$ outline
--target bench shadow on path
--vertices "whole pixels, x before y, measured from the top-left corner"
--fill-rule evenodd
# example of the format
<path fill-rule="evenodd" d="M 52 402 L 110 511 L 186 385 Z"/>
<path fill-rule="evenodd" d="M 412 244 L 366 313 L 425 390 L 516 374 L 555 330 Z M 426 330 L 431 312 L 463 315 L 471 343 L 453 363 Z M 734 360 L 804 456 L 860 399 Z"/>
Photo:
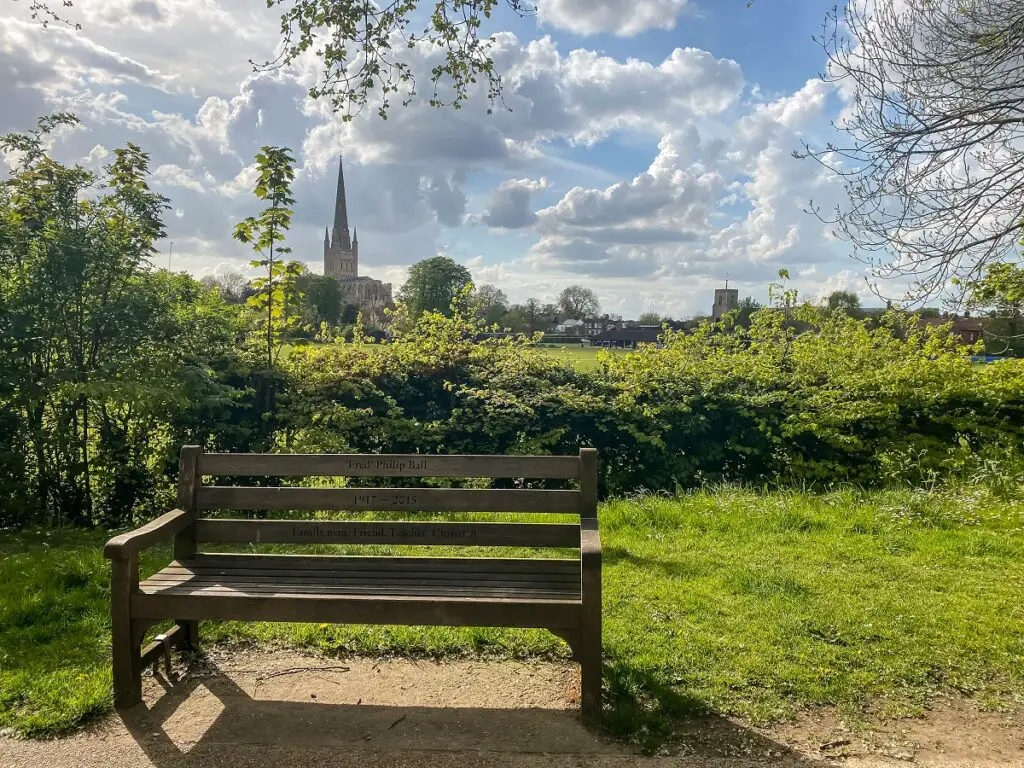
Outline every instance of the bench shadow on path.
<path fill-rule="evenodd" d="M 173 685 L 157 675 L 165 692 L 150 703 L 120 713 L 121 721 L 155 768 L 180 768 L 184 757 L 189 765 L 213 764 L 230 747 L 326 751 L 333 754 L 376 752 L 423 753 L 422 765 L 432 765 L 431 752 L 469 752 L 477 755 L 534 756 L 540 766 L 559 756 L 581 756 L 587 764 L 618 765 L 636 749 L 584 728 L 575 709 L 420 706 L 384 706 L 257 697 L 210 664 L 203 676 L 187 675 Z M 770 758 L 774 766 L 818 766 L 826 763 L 790 752 L 786 746 L 724 718 L 712 716 L 677 721 L 672 728 L 670 753 L 714 758 L 739 757 L 761 761 Z M 669 744 L 667 732 L 659 742 Z"/>

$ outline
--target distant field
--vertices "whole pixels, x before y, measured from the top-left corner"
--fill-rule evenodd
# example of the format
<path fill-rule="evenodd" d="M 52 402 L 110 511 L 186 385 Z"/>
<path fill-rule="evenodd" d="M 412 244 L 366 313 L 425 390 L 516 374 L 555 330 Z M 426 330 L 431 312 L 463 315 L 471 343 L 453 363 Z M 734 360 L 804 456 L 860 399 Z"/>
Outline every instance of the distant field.
<path fill-rule="evenodd" d="M 587 346 L 583 347 L 576 345 L 542 345 L 538 348 L 552 358 L 571 364 L 580 371 L 594 371 L 598 365 L 598 355 L 600 348 Z M 612 354 L 626 354 L 627 350 L 611 349 Z"/>
<path fill-rule="evenodd" d="M 545 354 L 553 358 L 567 363 L 582 371 L 591 371 L 597 369 L 600 348 L 576 345 L 539 345 L 538 348 Z M 286 359 L 291 353 L 294 348 L 289 346 L 285 348 L 281 358 Z M 611 354 L 627 354 L 630 350 L 611 349 Z M 367 349 L 371 351 L 379 349 L 383 346 L 376 343 L 376 345 L 365 345 Z"/>

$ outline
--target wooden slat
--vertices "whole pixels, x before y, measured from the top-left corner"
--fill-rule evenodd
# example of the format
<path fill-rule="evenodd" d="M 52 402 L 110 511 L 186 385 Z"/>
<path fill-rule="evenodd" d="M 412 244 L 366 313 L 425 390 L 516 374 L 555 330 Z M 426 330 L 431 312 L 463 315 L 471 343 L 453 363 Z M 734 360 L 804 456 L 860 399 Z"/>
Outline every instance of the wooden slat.
<path fill-rule="evenodd" d="M 579 477 L 579 458 L 572 456 L 520 456 L 393 454 L 230 454 L 205 453 L 199 457 L 200 474 L 215 476 L 365 476 L 379 477 L 546 478 L 575 479 Z"/>
<path fill-rule="evenodd" d="M 170 566 L 199 571 L 212 567 L 229 568 L 244 568 L 253 566 L 262 569 L 305 570 L 343 569 L 358 570 L 406 569 L 417 571 L 439 570 L 443 571 L 458 570 L 470 572 L 579 572 L 579 558 L 447 558 L 308 555 L 272 555 L 233 553 L 202 553 L 189 560 L 172 562 Z"/>
<path fill-rule="evenodd" d="M 578 547 L 580 542 L 580 525 L 564 524 L 410 522 L 373 522 L 201 519 L 197 521 L 197 541 L 218 543 L 393 544 L 481 546 Z"/>
<path fill-rule="evenodd" d="M 219 573 L 187 573 L 162 571 L 145 580 L 145 584 L 184 584 L 188 582 L 215 582 L 219 584 L 271 584 L 288 586 L 306 584 L 332 585 L 361 584 L 503 584 L 542 585 L 546 587 L 580 586 L 580 575 L 532 573 L 446 573 L 441 571 L 429 573 L 350 573 L 339 576 L 316 570 L 302 572 L 302 578 L 297 578 L 295 574 L 283 579 L 281 573 L 253 572 Z"/>
<path fill-rule="evenodd" d="M 455 587 L 436 589 L 429 587 L 404 587 L 400 589 L 345 587 L 338 587 L 315 591 L 311 590 L 291 591 L 262 586 L 200 585 L 174 586 L 168 585 L 163 587 L 155 586 L 148 587 L 140 593 L 155 596 L 195 596 L 199 598 L 210 596 L 228 596 L 232 595 L 262 597 L 275 597 L 283 599 L 290 597 L 355 597 L 410 598 L 419 599 L 426 598 L 443 599 L 485 598 L 538 600 L 571 600 L 580 603 L 580 594 L 571 590 L 547 590 L 494 587 L 489 588 Z"/>
<path fill-rule="evenodd" d="M 166 647 L 164 642 L 154 640 L 147 645 L 142 651 L 140 660 L 142 667 L 146 667 L 158 659 L 164 656 Z M 168 632 L 164 633 L 165 642 L 173 647 L 179 647 L 187 641 L 187 628 L 176 624 Z"/>
<path fill-rule="evenodd" d="M 136 593 L 131 598 L 132 615 L 139 619 L 158 619 L 175 616 L 193 620 L 252 620 L 365 624 L 456 626 L 533 627 L 559 629 L 579 628 L 581 612 L 579 600 L 533 600 L 529 599 L 405 597 L 382 595 L 325 595 L 285 596 L 222 594 L 198 595 L 151 595 Z"/>
<path fill-rule="evenodd" d="M 179 579 L 169 576 L 149 578 L 139 587 L 144 591 L 163 588 L 181 587 L 185 588 L 216 587 L 243 589 L 251 588 L 266 589 L 282 593 L 317 593 L 334 589 L 398 592 L 408 589 L 442 592 L 449 589 L 481 589 L 536 590 L 580 594 L 580 581 L 541 580 L 535 579 L 445 579 L 439 578 L 403 579 L 357 578 L 337 579 L 315 578 L 299 580 L 278 580 L 249 575 L 230 578 L 202 577 Z"/>
<path fill-rule="evenodd" d="M 281 597 L 298 596 L 356 596 L 460 598 L 482 598 L 560 600 L 580 600 L 579 590 L 549 590 L 506 587 L 447 587 L 443 588 L 404 586 L 394 588 L 380 587 L 367 587 L 355 585 L 348 587 L 334 587 L 319 589 L 290 590 L 266 585 L 150 585 L 142 590 L 142 594 L 157 595 L 193 595 L 197 596 L 236 595 L 271 596 Z"/>
<path fill-rule="evenodd" d="M 236 509 L 267 510 L 421 511 L 562 513 L 577 514 L 580 508 L 580 492 L 570 490 L 521 490 L 402 488 L 277 488 L 226 486 L 205 486 L 196 489 L 197 508 L 201 510 Z"/>
<path fill-rule="evenodd" d="M 335 589 L 378 591 L 396 593 L 409 589 L 439 592 L 449 589 L 481 589 L 538 590 L 580 594 L 580 581 L 559 581 L 500 579 L 465 580 L 447 579 L 386 579 L 358 578 L 338 580 L 315 579 L 282 581 L 243 576 L 229 579 L 217 578 L 198 578 L 178 580 L 168 577 L 147 579 L 141 587 L 144 591 L 152 589 L 178 587 L 195 588 L 209 586 L 244 589 L 249 588 L 269 589 L 276 592 L 303 594 Z"/>

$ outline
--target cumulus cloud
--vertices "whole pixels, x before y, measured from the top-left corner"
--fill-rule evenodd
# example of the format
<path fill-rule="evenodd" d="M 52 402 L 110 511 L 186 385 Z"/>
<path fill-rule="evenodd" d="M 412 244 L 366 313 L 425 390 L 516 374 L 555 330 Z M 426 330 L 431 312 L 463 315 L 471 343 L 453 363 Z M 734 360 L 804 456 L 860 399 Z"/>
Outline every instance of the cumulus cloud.
<path fill-rule="evenodd" d="M 538 180 L 526 178 L 505 180 L 491 192 L 490 200 L 485 211 L 473 218 L 474 221 L 495 229 L 506 229 L 510 230 L 526 228 L 534 224 L 538 218 L 532 209 L 532 199 L 535 194 L 549 188 L 550 182 L 544 177 Z"/>
<path fill-rule="evenodd" d="M 537 11 L 541 22 L 581 35 L 608 33 L 629 37 L 650 29 L 670 29 L 674 27 L 678 16 L 688 7 L 688 0 L 537 0 Z"/>
<path fill-rule="evenodd" d="M 86 26 L 81 34 L 4 19 L 0 27 L 0 65 L 11 75 L 0 82 L 0 131 L 25 130 L 38 115 L 61 108 L 77 112 L 85 124 L 57 142 L 56 156 L 99 168 L 112 148 L 133 140 L 151 154 L 154 188 L 171 198 L 174 211 L 167 222 L 176 267 L 206 273 L 223 263 L 243 267 L 250 254 L 229 237 L 234 223 L 257 210 L 253 156 L 262 144 L 292 146 L 297 157 L 295 224 L 288 240 L 296 256 L 318 269 L 324 225 L 331 223 L 337 157 L 344 149 L 350 220 L 359 230 L 362 262 L 369 274 L 399 282 L 409 264 L 443 250 L 472 263 L 477 278 L 500 285 L 514 298 L 552 295 L 567 283 L 590 280 L 607 308 L 620 311 L 689 301 L 725 274 L 754 286 L 783 265 L 819 266 L 810 283 L 837 271 L 835 249 L 821 224 L 801 211 L 807 197 L 828 201 L 837 189 L 818 166 L 789 157 L 802 134 L 828 115 L 830 89 L 814 80 L 788 96 L 761 103 L 751 94 L 738 62 L 698 49 L 679 47 L 653 61 L 560 46 L 548 36 L 526 41 L 506 31 L 496 35 L 493 53 L 504 83 L 503 102 L 490 114 L 485 85 L 477 85 L 461 111 L 431 109 L 421 99 L 380 121 L 372 105 L 348 122 L 308 98 L 309 61 L 291 70 L 254 74 L 246 61 L 273 52 L 277 21 L 247 0 L 80 0 L 74 5 Z M 549 0 L 540 4 L 541 22 L 583 34 L 610 32 L 625 35 L 673 23 L 688 5 L 682 0 L 587 1 Z M 651 149 L 648 167 L 623 173 L 607 160 L 623 136 Z M 422 84 L 441 53 L 417 48 L 405 53 Z M 510 230 L 536 238 L 532 245 L 499 234 Z"/>
<path fill-rule="evenodd" d="M 818 81 L 808 81 L 799 91 L 770 102 L 755 105 L 737 121 L 733 135 L 705 140 L 695 122 L 661 136 L 657 155 L 646 170 L 633 178 L 602 188 L 573 187 L 559 201 L 537 213 L 536 230 L 544 236 L 530 253 L 533 263 L 592 274 L 658 275 L 666 280 L 737 277 L 753 282 L 770 280 L 779 267 L 838 261 L 842 258 L 826 226 L 803 210 L 809 198 L 829 201 L 842 191 L 818 164 L 791 156 L 803 133 L 823 118 L 830 89 Z"/>

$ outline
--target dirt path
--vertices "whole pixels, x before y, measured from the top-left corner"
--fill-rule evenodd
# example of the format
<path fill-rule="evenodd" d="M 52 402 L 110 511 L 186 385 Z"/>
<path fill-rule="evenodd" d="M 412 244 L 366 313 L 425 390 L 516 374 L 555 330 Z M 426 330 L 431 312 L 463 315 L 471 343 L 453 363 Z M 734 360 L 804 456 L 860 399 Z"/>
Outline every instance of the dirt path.
<path fill-rule="evenodd" d="M 920 720 L 905 721 L 854 734 L 826 713 L 765 731 L 725 719 L 704 719 L 687 724 L 671 755 L 647 758 L 586 731 L 578 721 L 578 673 L 572 665 L 546 663 L 337 660 L 295 654 L 246 651 L 212 656 L 208 667 L 194 671 L 173 687 L 161 678 L 145 679 L 145 705 L 74 737 L 46 742 L 0 739 L 0 766 L 183 768 L 199 766 L 298 768 L 445 768 L 457 766 L 496 768 L 633 768 L 637 766 L 695 768 L 747 768 L 753 766 L 851 766 L 858 768 L 917 765 L 940 768 L 1024 766 L 1024 742 L 1021 717 L 978 712 L 966 704 L 946 707 Z"/>

